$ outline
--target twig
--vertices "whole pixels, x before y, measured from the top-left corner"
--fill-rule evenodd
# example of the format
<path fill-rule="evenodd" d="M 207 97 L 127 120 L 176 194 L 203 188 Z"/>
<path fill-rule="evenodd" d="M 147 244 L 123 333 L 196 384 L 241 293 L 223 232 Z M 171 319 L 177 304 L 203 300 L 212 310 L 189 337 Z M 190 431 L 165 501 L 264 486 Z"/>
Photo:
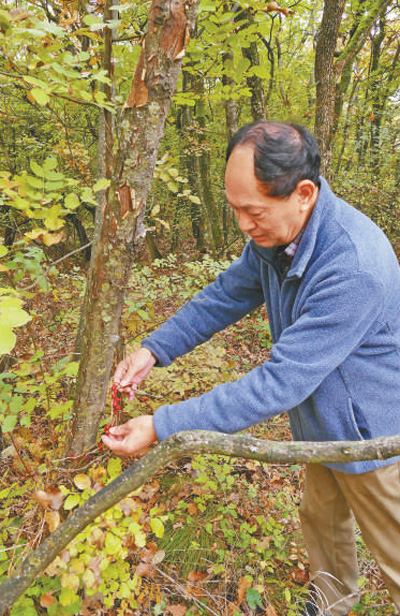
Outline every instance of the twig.
<path fill-rule="evenodd" d="M 11 432 L 8 434 L 13 445 L 18 458 L 24 467 L 27 474 L 29 476 L 33 475 L 34 473 L 32 470 L 26 463 L 23 459 L 18 449 L 14 438 Z"/>
<path fill-rule="evenodd" d="M 182 593 L 183 597 L 188 596 L 193 600 L 195 604 L 200 606 L 208 611 L 215 616 L 219 616 L 221 615 L 215 612 L 208 606 L 203 603 L 199 600 L 188 590 L 187 590 L 179 583 L 157 566 L 153 565 L 157 572 L 163 576 L 171 582 L 175 587 L 177 589 Z"/>
<path fill-rule="evenodd" d="M 38 277 L 35 282 L 28 286 L 24 287 L 18 287 L 18 290 L 23 291 L 27 291 L 34 287 L 42 278 L 46 277 L 49 272 L 53 266 L 68 258 L 74 254 L 83 250 L 90 246 L 91 246 L 92 242 L 90 242 L 85 245 L 73 251 L 53 262 L 50 265 L 41 276 Z"/>

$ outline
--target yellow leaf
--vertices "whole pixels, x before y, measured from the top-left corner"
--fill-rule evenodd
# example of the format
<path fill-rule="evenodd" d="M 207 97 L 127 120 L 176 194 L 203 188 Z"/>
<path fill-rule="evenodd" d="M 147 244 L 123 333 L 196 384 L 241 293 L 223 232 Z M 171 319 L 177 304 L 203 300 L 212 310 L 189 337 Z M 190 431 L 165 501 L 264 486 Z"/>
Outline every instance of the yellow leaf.
<path fill-rule="evenodd" d="M 91 481 L 88 475 L 80 473 L 74 477 L 73 481 L 76 487 L 80 490 L 85 490 L 91 488 Z"/>
<path fill-rule="evenodd" d="M 66 573 L 61 576 L 61 585 L 63 588 L 67 588 L 75 591 L 78 590 L 79 586 L 79 577 L 74 574 Z"/>
<path fill-rule="evenodd" d="M 63 238 L 63 233 L 51 233 L 47 232 L 43 235 L 42 239 L 43 243 L 47 246 L 51 246 L 55 244 L 58 244 Z"/>
<path fill-rule="evenodd" d="M 50 533 L 52 533 L 59 527 L 60 523 L 60 515 L 58 511 L 47 510 L 45 514 L 45 520 L 48 524 Z"/>

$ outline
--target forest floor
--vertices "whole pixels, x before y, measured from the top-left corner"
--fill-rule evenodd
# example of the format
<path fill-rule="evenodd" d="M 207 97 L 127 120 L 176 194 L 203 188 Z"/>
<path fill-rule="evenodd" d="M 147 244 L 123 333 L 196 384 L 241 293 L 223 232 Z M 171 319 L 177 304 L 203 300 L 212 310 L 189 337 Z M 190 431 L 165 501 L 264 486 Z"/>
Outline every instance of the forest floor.
<path fill-rule="evenodd" d="M 135 575 L 134 599 L 109 589 L 114 598 L 107 608 L 100 592 L 90 593 L 80 590 L 79 612 L 53 604 L 61 588 L 44 586 L 29 595 L 29 608 L 13 610 L 12 616 L 78 613 L 84 616 L 138 616 L 164 614 L 174 616 L 216 615 L 221 616 L 297 616 L 308 592 L 309 572 L 307 557 L 301 534 L 297 510 L 301 497 L 304 470 L 302 466 L 269 464 L 208 455 L 186 458 L 169 465 L 132 497 L 136 508 L 140 508 L 139 522 L 144 529 L 145 541 L 131 541 L 124 553 L 130 576 Z M 13 431 L 5 434 L 6 455 L 0 457 L 3 503 L 2 525 L 4 549 L 0 544 L 0 572 L 12 571 L 23 556 L 35 548 L 57 522 L 37 495 L 39 490 L 48 494 L 62 485 L 69 491 L 77 485 L 73 472 L 64 465 L 61 457 L 63 439 L 68 425 L 68 399 L 74 382 L 70 359 L 84 285 L 84 272 L 76 260 L 66 263 L 46 288 L 32 297 L 29 308 L 35 318 L 19 334 L 14 364 L 8 367 L 18 379 L 14 383 L 15 392 L 33 400 L 28 421 L 20 421 Z M 152 413 L 163 402 L 175 402 L 206 391 L 220 382 L 236 379 L 266 359 L 270 344 L 265 313 L 258 310 L 169 368 L 155 371 L 142 387 L 146 392 L 123 408 L 120 421 L 141 413 Z M 124 321 L 125 341 L 139 340 L 155 321 L 163 320 L 213 276 L 216 268 L 212 261 L 194 263 L 190 269 L 188 259 L 173 258 L 159 267 L 148 266 L 135 276 L 128 293 Z M 395 613 L 382 583 L 379 573 L 358 532 L 357 541 L 361 578 L 361 603 L 354 608 L 354 615 L 387 616 Z M 283 415 L 249 430 L 254 437 L 275 440 L 291 440 L 288 419 Z M 92 480 L 108 468 L 112 456 L 106 451 L 89 452 L 80 474 Z M 152 514 L 162 521 L 162 532 L 149 524 Z M 103 423 L 109 421 L 109 399 Z"/>

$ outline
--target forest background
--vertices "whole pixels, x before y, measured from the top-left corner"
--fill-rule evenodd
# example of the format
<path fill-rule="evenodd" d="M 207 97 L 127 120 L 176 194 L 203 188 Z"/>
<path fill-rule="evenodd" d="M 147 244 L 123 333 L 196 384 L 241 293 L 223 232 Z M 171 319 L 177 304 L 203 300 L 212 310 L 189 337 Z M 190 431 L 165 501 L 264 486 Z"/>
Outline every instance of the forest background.
<path fill-rule="evenodd" d="M 110 397 L 109 378 L 115 361 L 198 291 L 239 254 L 244 242 L 223 195 L 224 152 L 229 138 L 243 123 L 262 118 L 299 122 L 314 131 L 323 155 L 323 171 L 336 193 L 377 221 L 399 252 L 399 182 L 400 178 L 399 105 L 400 9 L 398 3 L 382 0 L 267 2 L 168 2 L 79 2 L 2 3 L 0 10 L 0 188 L 0 243 L 1 464 L 0 576 L 6 578 L 74 510 L 120 474 L 123 464 L 98 448 L 99 430 L 136 414 L 155 410 L 162 402 L 178 401 L 241 375 L 265 358 L 270 341 L 265 313 L 256 312 L 170 368 L 157 371 L 137 400 L 120 408 Z M 296 615 L 306 593 L 308 567 L 296 512 L 302 481 L 301 465 L 281 466 L 203 455 L 173 464 L 90 525 L 67 547 L 14 605 L 10 615 L 124 614 L 227 614 Z M 359 536 L 362 595 L 356 614 L 394 614 L 375 567 Z M 251 430 L 251 434 L 279 441 L 290 438 L 285 416 Z"/>

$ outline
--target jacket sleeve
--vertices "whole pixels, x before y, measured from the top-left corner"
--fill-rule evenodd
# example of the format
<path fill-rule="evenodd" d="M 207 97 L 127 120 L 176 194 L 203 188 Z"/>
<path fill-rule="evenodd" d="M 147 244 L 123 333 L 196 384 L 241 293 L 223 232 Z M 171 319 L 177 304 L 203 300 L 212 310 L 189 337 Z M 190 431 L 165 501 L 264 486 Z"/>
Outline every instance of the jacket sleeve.
<path fill-rule="evenodd" d="M 217 277 L 216 281 L 206 287 L 150 336 L 142 341 L 142 345 L 150 350 L 158 359 L 157 366 L 169 366 L 176 357 L 184 355 L 199 345 L 210 339 L 214 333 L 237 321 L 246 314 L 262 304 L 264 300 L 260 278 L 260 266 L 257 258 L 247 243 L 240 258 L 233 262 L 231 266 Z"/>
<path fill-rule="evenodd" d="M 166 405 L 159 408 L 154 415 L 154 425 L 160 441 L 178 431 L 200 429 L 231 433 L 239 431 L 296 406 L 305 400 L 337 366 L 345 360 L 379 324 L 377 320 L 382 306 L 382 286 L 367 273 L 344 278 L 331 277 L 318 283 L 304 304 L 298 319 L 284 331 L 272 350 L 270 359 L 235 382 L 219 385 L 204 395 L 173 405 Z"/>

